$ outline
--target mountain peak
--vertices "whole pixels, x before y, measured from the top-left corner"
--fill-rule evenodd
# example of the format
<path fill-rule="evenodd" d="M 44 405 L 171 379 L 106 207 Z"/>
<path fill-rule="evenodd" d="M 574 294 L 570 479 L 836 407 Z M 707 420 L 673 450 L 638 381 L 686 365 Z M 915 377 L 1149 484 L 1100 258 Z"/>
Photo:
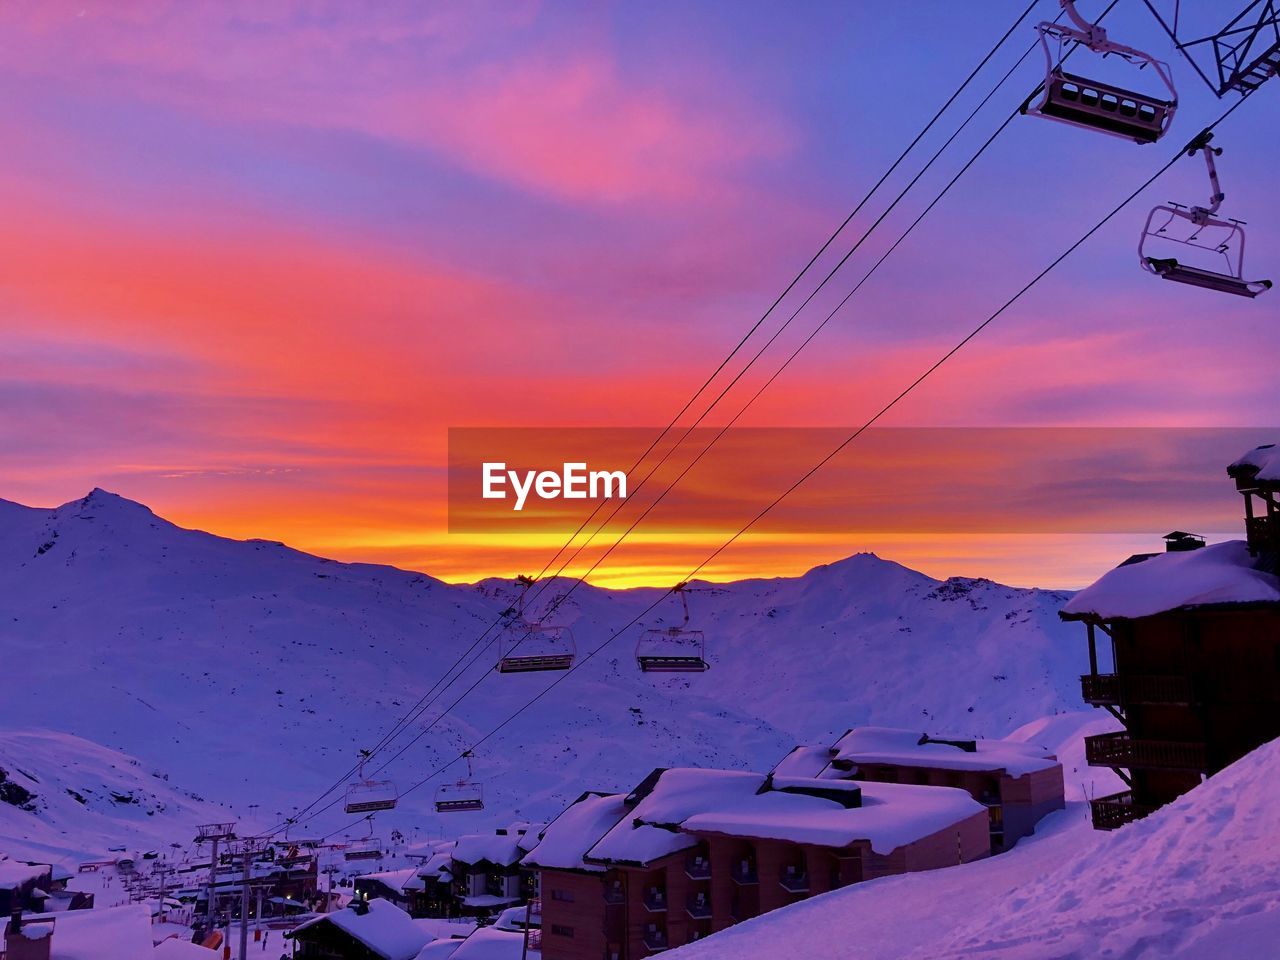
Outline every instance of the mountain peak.
<path fill-rule="evenodd" d="M 81 516 L 106 514 L 116 516 L 135 515 L 144 515 L 148 517 L 155 517 L 154 512 L 146 505 L 95 486 L 86 496 L 76 501 L 72 501 L 57 508 L 56 512 Z"/>

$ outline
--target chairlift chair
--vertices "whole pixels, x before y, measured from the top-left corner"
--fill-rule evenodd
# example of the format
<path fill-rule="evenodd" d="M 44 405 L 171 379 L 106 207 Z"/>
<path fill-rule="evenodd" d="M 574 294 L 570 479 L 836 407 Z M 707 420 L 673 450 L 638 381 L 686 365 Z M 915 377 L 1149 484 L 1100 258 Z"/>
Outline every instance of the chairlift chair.
<path fill-rule="evenodd" d="M 1253 298 L 1271 288 L 1271 280 L 1245 280 L 1243 274 L 1245 234 L 1243 221 L 1216 216 L 1225 195 L 1221 189 L 1214 158 L 1223 152 L 1209 145 L 1213 133 L 1205 131 L 1187 147 L 1188 156 L 1203 152 L 1212 192 L 1208 206 L 1188 206 L 1172 202 L 1154 207 L 1145 221 L 1138 248 L 1140 264 L 1144 270 L 1163 279 L 1225 293 Z M 1174 256 L 1160 257 L 1150 255 L 1151 249 L 1166 243 L 1210 254 L 1213 262 L 1221 258 L 1223 270 L 1183 263 Z"/>
<path fill-rule="evenodd" d="M 453 813 L 478 811 L 484 809 L 483 786 L 479 781 L 474 780 L 471 765 L 471 754 L 469 750 L 464 754 L 468 768 L 467 776 L 452 783 L 440 786 L 436 793 L 434 802 L 437 813 Z"/>
<path fill-rule="evenodd" d="M 690 614 L 686 597 L 687 583 L 681 583 L 671 590 L 680 597 L 684 616 L 681 625 L 664 628 L 654 628 L 644 631 L 637 642 L 636 653 L 637 664 L 642 672 L 703 672 L 710 668 L 705 658 L 705 638 L 702 630 L 688 629 Z"/>
<path fill-rule="evenodd" d="M 383 855 L 380 841 L 376 838 L 372 837 L 354 841 L 343 851 L 344 860 L 350 861 L 374 859 L 380 859 Z"/>
<path fill-rule="evenodd" d="M 535 580 L 522 575 L 516 579 L 521 585 L 521 592 L 516 606 L 504 612 L 505 621 L 499 633 L 499 658 L 497 668 L 500 673 L 519 673 L 566 670 L 572 667 L 576 654 L 574 638 L 568 627 L 551 625 L 528 619 L 525 614 L 525 596 Z"/>
<path fill-rule="evenodd" d="M 1039 102 L 1033 105 L 1034 93 L 1020 109 L 1023 113 L 1097 131 L 1141 143 L 1154 143 L 1166 133 L 1177 109 L 1177 95 L 1169 65 L 1140 50 L 1111 41 L 1103 28 L 1084 19 L 1075 9 L 1075 0 L 1058 0 L 1068 19 L 1066 23 L 1042 22 L 1036 27 L 1046 60 L 1046 71 Z M 1168 100 L 1063 71 L 1063 46 L 1073 41 L 1104 57 L 1113 55 L 1142 69 L 1150 65 L 1168 90 Z M 1050 44 L 1051 38 L 1056 41 L 1056 55 Z"/>
<path fill-rule="evenodd" d="M 515 673 L 566 670 L 572 667 L 576 654 L 576 648 L 572 633 L 568 627 L 547 625 L 536 622 L 517 620 L 508 622 L 500 636 L 500 655 L 498 670 L 502 673 Z"/>
<path fill-rule="evenodd" d="M 361 750 L 358 765 L 358 780 L 348 786 L 345 799 L 345 812 L 349 814 L 362 813 L 370 813 L 394 809 L 398 801 L 398 793 L 393 781 L 365 779 L 364 768 L 371 755 L 369 750 Z"/>

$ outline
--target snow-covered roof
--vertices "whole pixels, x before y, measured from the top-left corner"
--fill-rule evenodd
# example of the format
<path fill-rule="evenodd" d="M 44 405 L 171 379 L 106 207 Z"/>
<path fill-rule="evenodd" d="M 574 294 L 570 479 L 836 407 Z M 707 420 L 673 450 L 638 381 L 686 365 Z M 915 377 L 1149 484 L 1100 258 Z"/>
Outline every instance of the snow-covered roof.
<path fill-rule="evenodd" d="M 1103 619 L 1132 619 L 1183 608 L 1210 605 L 1280 602 L 1280 579 L 1258 568 L 1258 559 L 1251 556 L 1244 541 L 1228 541 L 1195 550 L 1160 554 L 1144 561 L 1115 568 L 1073 597 L 1061 610 L 1063 619 L 1079 619 L 1090 615 Z"/>
<path fill-rule="evenodd" d="M 357 876 L 355 880 L 366 880 L 375 881 L 390 889 L 402 893 L 409 888 L 409 883 L 417 878 L 417 868 L 410 867 L 398 870 L 370 873 Z M 421 889 L 420 883 L 416 889 Z"/>
<path fill-rule="evenodd" d="M 684 830 L 726 834 L 842 848 L 856 841 L 868 841 L 875 853 L 884 854 L 945 829 L 975 814 L 985 813 L 985 808 L 965 790 L 945 787 L 860 782 L 861 806 L 849 807 L 823 797 L 773 790 L 762 793 L 744 792 L 731 801 L 685 819 Z M 824 789 L 832 786 L 833 781 L 812 781 Z"/>
<path fill-rule="evenodd" d="M 391 960 L 412 960 L 430 940 L 430 935 L 413 922 L 408 914 L 386 900 L 378 898 L 367 902 L 367 912 L 359 912 L 355 909 L 346 908 L 308 920 L 294 929 L 289 936 L 295 936 L 305 930 L 320 923 L 329 923 L 340 929 L 381 957 Z"/>
<path fill-rule="evenodd" d="M 15 889 L 30 881 L 35 880 L 50 874 L 52 867 L 48 864 L 28 864 L 21 861 L 10 859 L 0 860 L 0 889 Z"/>
<path fill-rule="evenodd" d="M 521 960 L 524 955 L 524 933 L 502 930 L 492 927 L 479 928 L 463 941 L 437 941 L 420 952 L 414 960 L 492 960 Z M 527 956 L 532 959 L 541 955 L 532 949 Z"/>
<path fill-rule="evenodd" d="M 587 793 L 572 804 L 544 829 L 542 839 L 523 860 L 524 865 L 540 868 L 600 872 L 604 870 L 604 866 L 585 862 L 583 857 L 591 847 L 622 819 L 626 812 L 624 795 L 610 795 Z"/>
<path fill-rule="evenodd" d="M 1227 467 L 1228 475 L 1234 478 L 1247 478 L 1266 483 L 1280 482 L 1280 447 L 1273 443 L 1259 446 L 1249 451 Z"/>
<path fill-rule="evenodd" d="M 477 908 L 489 908 L 508 905 L 519 901 L 521 897 L 513 896 L 500 896 L 486 893 L 468 896 L 464 897 L 462 901 L 465 906 Z"/>
<path fill-rule="evenodd" d="M 468 864 L 473 864 L 484 861 L 499 865 L 510 865 L 519 861 L 523 854 L 519 843 L 520 837 L 517 835 L 492 833 L 460 836 L 451 854 L 453 860 Z"/>
<path fill-rule="evenodd" d="M 417 955 L 413 960 L 450 960 L 461 945 L 463 940 L 438 940 L 428 944 Z"/>
<path fill-rule="evenodd" d="M 817 777 L 828 767 L 832 758 L 831 748 L 801 745 L 796 747 L 777 764 L 772 772 L 775 776 L 790 777 Z"/>
<path fill-rule="evenodd" d="M 861 727 L 849 731 L 835 743 L 836 759 L 855 764 L 888 764 L 952 770 L 983 771 L 1003 770 L 1014 777 L 1052 768 L 1058 762 L 1047 749 L 1032 744 L 991 739 L 978 739 L 973 741 L 977 750 L 969 752 L 955 745 L 933 741 L 922 744 L 920 732 L 907 729 L 880 727 Z"/>
<path fill-rule="evenodd" d="M 645 864 L 696 845 L 697 838 L 679 832 L 678 826 L 695 814 L 758 789 L 764 783 L 764 776 L 756 773 L 688 768 L 674 768 L 660 772 L 649 793 L 615 826 L 586 853 L 587 862 Z"/>
<path fill-rule="evenodd" d="M 150 913 L 145 905 L 135 904 L 101 909 L 68 911 L 24 918 L 24 923 L 39 923 L 46 920 L 52 921 L 53 928 L 51 960 L 137 960 L 153 955 Z"/>
<path fill-rule="evenodd" d="M 946 828 L 986 809 L 963 790 L 942 787 L 850 782 L 789 777 L 774 780 L 771 788 L 762 791 L 769 779 L 758 773 L 676 768 L 662 772 L 647 795 L 587 853 L 587 861 L 647 864 L 697 844 L 696 833 L 716 833 L 836 847 L 864 840 L 882 854 Z M 861 806 L 849 806 L 839 800 L 798 791 L 853 792 L 861 789 Z"/>

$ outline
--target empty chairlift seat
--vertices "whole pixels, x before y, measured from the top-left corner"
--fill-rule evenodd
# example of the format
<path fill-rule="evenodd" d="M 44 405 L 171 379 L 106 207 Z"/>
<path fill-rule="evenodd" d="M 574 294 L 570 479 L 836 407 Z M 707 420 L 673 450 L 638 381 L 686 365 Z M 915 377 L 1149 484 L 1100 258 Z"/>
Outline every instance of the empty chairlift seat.
<path fill-rule="evenodd" d="M 577 650 L 570 628 L 517 620 L 504 626 L 500 639 L 500 654 L 498 669 L 500 673 L 516 673 L 567 670 L 573 666 Z"/>
<path fill-rule="evenodd" d="M 374 781 L 370 780 L 353 783 L 348 787 L 345 800 L 345 812 L 349 814 L 368 813 L 395 809 L 398 801 L 398 794 L 394 783 L 390 781 Z"/>
<path fill-rule="evenodd" d="M 1157 206 L 1148 214 L 1139 243 L 1139 260 L 1144 270 L 1165 280 L 1245 297 L 1254 298 L 1272 287 L 1271 280 L 1247 280 L 1244 276 L 1245 223 L 1239 220 L 1220 218 L 1217 214 L 1225 195 L 1220 186 L 1215 160 L 1222 150 L 1209 146 L 1212 134 L 1207 131 L 1194 140 L 1188 149 L 1188 155 L 1203 153 L 1211 186 L 1211 194 L 1208 206 L 1187 206 L 1173 202 Z M 1194 262 L 1185 262 L 1184 257 L 1190 257 Z"/>
<path fill-rule="evenodd" d="M 442 785 L 437 791 L 435 798 L 435 808 L 438 813 L 452 813 L 484 810 L 483 789 L 481 783 L 465 780 L 460 780 L 453 783 Z"/>
<path fill-rule="evenodd" d="M 703 672 L 709 668 L 705 658 L 705 639 L 702 630 L 689 630 L 678 627 L 646 630 L 641 636 L 636 649 L 637 664 L 642 672 Z"/>
<path fill-rule="evenodd" d="M 1049 74 L 1040 103 L 1026 108 L 1026 112 L 1078 126 L 1105 132 L 1141 143 L 1153 143 L 1162 137 L 1174 112 L 1174 104 L 1170 101 L 1151 97 L 1055 69 Z"/>
<path fill-rule="evenodd" d="M 1169 128 L 1177 107 L 1177 95 L 1168 64 L 1134 48 L 1111 41 L 1102 27 L 1088 21 L 1076 12 L 1073 0 L 1062 0 L 1062 8 L 1067 17 L 1065 23 L 1043 21 L 1036 27 L 1046 62 L 1046 72 L 1037 103 L 1035 93 L 1021 107 L 1023 113 L 1089 129 L 1141 143 L 1151 143 L 1160 139 Z M 1148 67 L 1162 81 L 1168 97 L 1141 93 L 1082 75 L 1064 72 L 1062 65 L 1067 45 L 1077 45 L 1104 57 L 1112 56 L 1140 68 Z"/>
<path fill-rule="evenodd" d="M 344 859 L 348 861 L 379 859 L 382 855 L 381 842 L 376 838 L 367 838 L 360 840 L 352 841 L 343 852 Z"/>

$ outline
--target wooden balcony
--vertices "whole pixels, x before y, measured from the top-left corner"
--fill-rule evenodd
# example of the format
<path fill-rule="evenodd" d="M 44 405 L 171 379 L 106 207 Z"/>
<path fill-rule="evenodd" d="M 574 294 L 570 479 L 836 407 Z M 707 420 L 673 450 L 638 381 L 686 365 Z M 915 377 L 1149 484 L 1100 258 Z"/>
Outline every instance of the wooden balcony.
<path fill-rule="evenodd" d="M 1095 829 L 1102 830 L 1116 829 L 1128 823 L 1141 819 L 1154 811 L 1156 807 L 1135 802 L 1131 792 L 1125 791 L 1112 795 L 1094 799 L 1090 801 L 1092 823 Z"/>
<path fill-rule="evenodd" d="M 692 880 L 708 880 L 711 875 L 711 867 L 709 859 L 705 855 L 699 854 L 688 857 L 685 864 L 685 875 Z"/>
<path fill-rule="evenodd" d="M 1190 705 L 1196 701 L 1194 687 L 1190 678 L 1180 675 L 1139 675 L 1087 674 L 1081 676 L 1082 700 L 1096 706 L 1133 704 Z"/>
<path fill-rule="evenodd" d="M 710 919 L 712 915 L 710 900 L 707 895 L 705 893 L 692 895 L 687 899 L 686 908 L 686 912 L 691 919 L 698 920 Z"/>
<path fill-rule="evenodd" d="M 666 912 L 667 908 L 667 904 L 665 890 L 656 888 L 646 891 L 643 897 L 643 903 L 647 911 L 651 913 Z"/>
<path fill-rule="evenodd" d="M 1277 522 L 1279 515 L 1263 515 L 1246 518 L 1246 531 L 1247 543 L 1252 551 L 1271 551 L 1280 549 L 1280 522 Z"/>
<path fill-rule="evenodd" d="M 1085 737 L 1086 762 L 1091 765 L 1134 769 L 1177 770 L 1195 772 L 1207 772 L 1206 750 L 1204 743 L 1194 742 L 1135 739 L 1124 731 Z"/>

